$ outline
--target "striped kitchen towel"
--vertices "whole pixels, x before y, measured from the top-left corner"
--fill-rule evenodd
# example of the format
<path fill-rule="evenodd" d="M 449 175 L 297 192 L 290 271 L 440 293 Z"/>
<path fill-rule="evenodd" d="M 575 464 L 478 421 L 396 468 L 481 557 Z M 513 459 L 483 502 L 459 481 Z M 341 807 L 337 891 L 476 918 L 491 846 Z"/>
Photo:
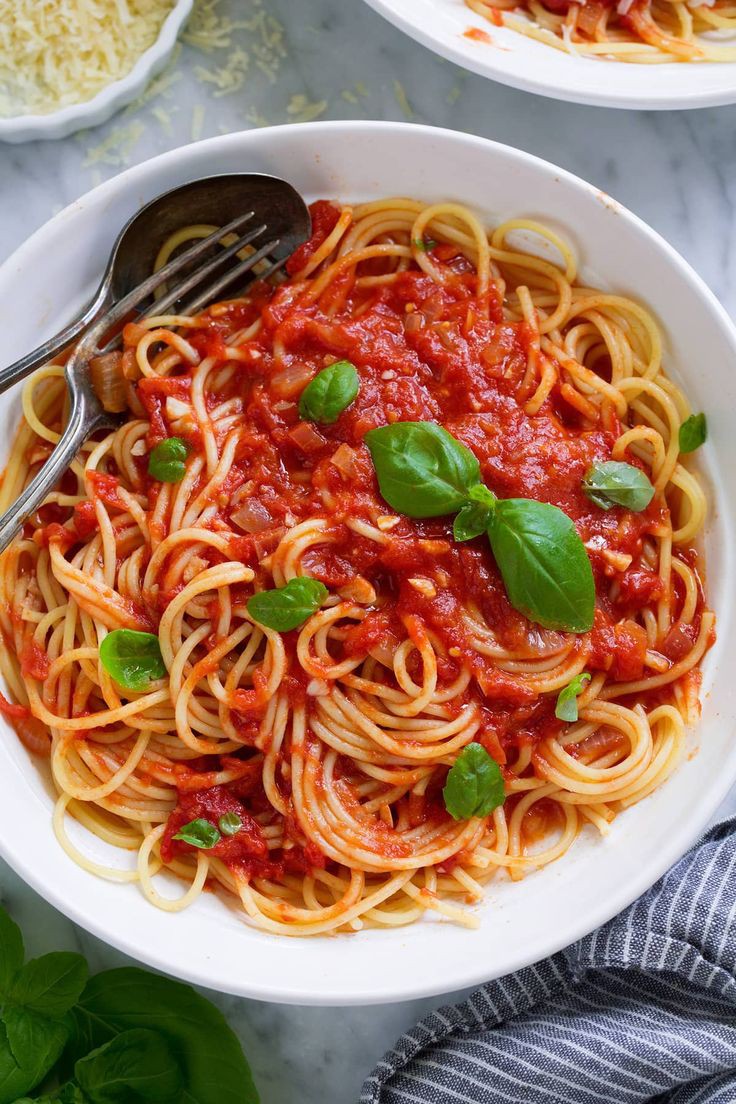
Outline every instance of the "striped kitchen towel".
<path fill-rule="evenodd" d="M 360 1104 L 641 1104 L 736 1104 L 736 816 L 717 825 L 644 896 L 598 931 L 539 964 L 481 987 L 463 1005 L 438 1009 L 401 1038 L 365 1083 Z"/>

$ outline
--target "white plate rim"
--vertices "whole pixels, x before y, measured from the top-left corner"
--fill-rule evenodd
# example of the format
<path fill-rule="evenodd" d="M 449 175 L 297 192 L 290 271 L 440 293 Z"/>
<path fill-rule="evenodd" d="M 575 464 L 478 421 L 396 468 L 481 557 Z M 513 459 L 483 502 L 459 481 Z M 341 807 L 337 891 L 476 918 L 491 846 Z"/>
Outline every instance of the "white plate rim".
<path fill-rule="evenodd" d="M 410 123 L 358 121 L 325 121 L 306 124 L 292 124 L 219 136 L 176 149 L 131 168 L 97 187 L 46 222 L 0 266 L 0 285 L 36 246 L 70 211 L 90 197 L 103 201 L 121 187 L 135 188 L 136 181 L 145 177 L 151 165 L 163 166 L 185 157 L 192 149 L 207 150 L 214 165 L 219 152 L 249 141 L 268 142 L 268 133 L 279 132 L 279 136 L 314 133 L 317 146 L 319 133 L 341 130 L 379 136 L 384 132 L 416 132 L 440 141 L 475 145 L 480 151 L 492 149 L 501 156 L 566 182 L 580 193 L 610 206 L 669 261 L 707 308 L 725 338 L 736 360 L 736 326 L 702 279 L 668 242 L 638 217 L 577 176 L 531 154 L 482 137 Z M 417 976 L 411 983 L 387 984 L 379 991 L 354 989 L 347 993 L 339 984 L 327 981 L 318 991 L 306 989 L 295 983 L 278 979 L 278 985 L 259 984 L 222 969 L 215 979 L 204 955 L 193 955 L 186 963 L 168 953 L 153 954 L 137 939 L 113 929 L 104 919 L 89 915 L 38 876 L 12 832 L 0 831 L 0 854 L 25 882 L 73 922 L 132 958 L 206 988 L 269 1002 L 333 1006 L 386 1003 L 423 997 L 480 984 L 488 979 L 488 970 L 474 963 L 441 983 Z M 696 812 L 681 820 L 657 855 L 630 880 L 566 930 L 564 941 L 556 937 L 549 939 L 542 954 L 513 950 L 504 963 L 504 975 L 532 964 L 574 942 L 612 918 L 655 883 L 696 840 L 736 779 L 736 741 Z M 729 551 L 729 578 L 733 578 L 733 558 Z M 4 828 L 4 810 L 0 801 L 0 829 Z M 151 911 L 174 922 L 176 917 Z M 286 938 L 285 945 L 305 942 Z M 48 839 L 56 847 L 49 824 Z M 403 936 L 412 929 L 400 929 Z"/>

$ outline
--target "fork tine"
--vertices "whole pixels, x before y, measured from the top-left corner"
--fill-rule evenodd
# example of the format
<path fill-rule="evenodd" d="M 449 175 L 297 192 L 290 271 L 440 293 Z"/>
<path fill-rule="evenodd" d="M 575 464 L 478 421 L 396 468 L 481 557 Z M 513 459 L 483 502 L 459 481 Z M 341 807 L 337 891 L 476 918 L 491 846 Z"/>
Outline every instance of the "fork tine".
<path fill-rule="evenodd" d="M 79 347 L 87 353 L 92 349 L 99 349 L 98 343 L 103 335 L 125 318 L 128 313 L 148 298 L 163 283 L 180 272 L 214 245 L 220 242 L 223 236 L 241 229 L 255 214 L 251 211 L 238 217 L 189 248 L 150 276 L 120 300 L 86 332 Z"/>
<path fill-rule="evenodd" d="M 212 284 L 205 288 L 192 300 L 182 305 L 182 312 L 191 314 L 195 313 L 205 305 L 216 301 L 222 291 L 240 277 L 248 273 L 259 261 L 264 259 L 279 243 L 279 239 L 273 239 L 265 244 L 256 252 L 226 272 Z"/>
<path fill-rule="evenodd" d="M 157 300 L 144 312 L 143 317 L 149 317 L 160 314 L 165 314 L 168 308 L 179 301 L 205 279 L 213 274 L 220 266 L 261 235 L 268 227 L 263 224 L 237 240 L 205 263 L 196 269 Z"/>

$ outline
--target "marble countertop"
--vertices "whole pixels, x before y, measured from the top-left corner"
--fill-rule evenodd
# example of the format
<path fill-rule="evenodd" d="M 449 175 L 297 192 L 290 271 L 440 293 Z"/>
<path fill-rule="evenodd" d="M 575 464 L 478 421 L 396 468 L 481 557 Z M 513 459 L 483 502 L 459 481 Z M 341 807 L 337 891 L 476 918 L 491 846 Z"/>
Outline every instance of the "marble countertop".
<path fill-rule="evenodd" d="M 502 87 L 466 73 L 405 38 L 358 0 L 199 0 L 200 21 L 210 12 L 219 16 L 220 46 L 208 53 L 188 43 L 145 100 L 98 129 L 54 143 L 0 147 L 0 262 L 53 213 L 124 167 L 196 139 L 249 127 L 314 118 L 410 119 L 484 135 L 537 154 L 584 177 L 625 204 L 666 237 L 702 275 L 734 318 L 736 311 L 736 107 L 672 113 L 622 112 L 557 103 Z M 265 1104 L 353 1104 L 365 1075 L 402 1030 L 445 998 L 363 1009 L 286 1007 L 224 997 L 217 1000 L 242 1039 Z M 31 954 L 64 947 L 83 949 L 94 970 L 120 964 L 124 958 L 70 923 L 26 887 L 0 861 L 0 898 L 23 926 Z M 721 811 L 736 809 L 736 796 Z"/>

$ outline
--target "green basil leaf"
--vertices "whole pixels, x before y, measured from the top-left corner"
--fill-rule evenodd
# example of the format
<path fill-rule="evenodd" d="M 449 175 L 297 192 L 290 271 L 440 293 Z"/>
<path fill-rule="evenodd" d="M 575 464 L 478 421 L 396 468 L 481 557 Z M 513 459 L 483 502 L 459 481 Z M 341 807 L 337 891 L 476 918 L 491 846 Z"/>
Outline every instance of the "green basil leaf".
<path fill-rule="evenodd" d="M 370 451 L 382 496 L 394 509 L 414 518 L 436 517 L 459 510 L 464 504 L 472 487 L 480 482 L 480 467 L 474 454 L 438 424 L 427 422 L 398 422 L 367 432 L 364 439 Z"/>
<path fill-rule="evenodd" d="M 103 640 L 99 650 L 103 666 L 119 686 L 129 690 L 138 691 L 146 691 L 151 682 L 164 677 L 167 672 L 162 656 L 158 637 L 151 633 L 125 629 L 118 629 L 110 632 Z"/>
<path fill-rule="evenodd" d="M 583 480 L 583 488 L 587 496 L 599 507 L 606 510 L 618 505 L 638 513 L 648 506 L 654 495 L 654 488 L 644 472 L 631 464 L 615 461 L 595 462 L 587 471 Z"/>
<path fill-rule="evenodd" d="M 83 1094 L 80 1088 L 76 1085 L 72 1083 L 68 1083 L 61 1086 L 50 1093 L 33 1099 L 25 1097 L 19 1100 L 15 1101 L 15 1104 L 89 1104 L 88 1099 Z"/>
<path fill-rule="evenodd" d="M 86 1055 L 90 1040 L 98 1046 L 120 1032 L 140 1027 L 155 1031 L 164 1037 L 182 1070 L 186 1087 L 181 1104 L 258 1104 L 258 1095 L 239 1041 L 218 1009 L 189 986 L 135 967 L 126 967 L 100 973 L 90 980 L 75 1011 L 77 1029 L 67 1055 L 72 1062 Z"/>
<path fill-rule="evenodd" d="M 5 909 L 0 906 L 0 999 L 6 995 L 15 976 L 23 965 L 24 957 L 24 948 L 21 930 L 9 915 Z"/>
<path fill-rule="evenodd" d="M 75 1064 L 75 1078 L 90 1104 L 129 1104 L 140 1101 L 162 1104 L 176 1104 L 181 1098 L 183 1083 L 181 1069 L 166 1040 L 156 1032 L 140 1027 L 123 1032 Z"/>
<path fill-rule="evenodd" d="M 573 523 L 563 511 L 553 505 L 526 499 L 504 499 L 497 502 L 488 531 L 491 546 L 512 606 L 532 621 L 550 629 L 584 633 L 592 628 L 595 605 L 595 586 L 590 562 L 582 541 Z"/>
<path fill-rule="evenodd" d="M 242 827 L 243 823 L 241 818 L 236 812 L 228 812 L 219 818 L 218 824 L 219 828 L 223 835 L 232 836 L 236 834 Z"/>
<path fill-rule="evenodd" d="M 328 595 L 327 588 L 320 581 L 307 577 L 298 577 L 290 580 L 284 587 L 260 592 L 252 596 L 247 603 L 248 612 L 255 621 L 279 632 L 285 632 L 299 627 L 314 613 L 318 610 Z"/>
<path fill-rule="evenodd" d="M 499 766 L 480 743 L 470 743 L 462 750 L 448 773 L 446 784 L 443 790 L 443 796 L 446 809 L 455 820 L 461 820 L 486 816 L 505 801 L 505 790 L 503 778 Z"/>
<path fill-rule="evenodd" d="M 29 1054 L 27 1064 L 21 1067 L 13 1055 L 4 1023 L 0 1020 L 0 1104 L 12 1104 L 39 1084 L 54 1066 L 59 1059 L 67 1039 L 67 1031 L 63 1025 L 54 1021 L 48 1021 L 49 1026 L 33 1055 Z"/>
<path fill-rule="evenodd" d="M 679 431 L 679 451 L 686 454 L 694 451 L 702 445 L 707 439 L 707 427 L 706 416 L 703 412 L 691 415 L 681 424 Z"/>
<path fill-rule="evenodd" d="M 437 241 L 433 239 L 413 239 L 412 243 L 417 251 L 421 252 L 425 252 L 429 251 L 437 246 Z"/>
<path fill-rule="evenodd" d="M 8 1002 L 52 1018 L 59 1018 L 69 1011 L 77 1001 L 85 986 L 88 976 L 88 964 L 81 955 L 70 952 L 54 952 L 29 961 L 16 976 L 8 992 Z"/>
<path fill-rule="evenodd" d="M 574 677 L 558 694 L 555 710 L 555 716 L 562 721 L 571 722 L 577 721 L 579 715 L 577 698 L 582 692 L 586 683 L 591 680 L 591 674 L 584 672 Z"/>
<path fill-rule="evenodd" d="M 355 400 L 359 390 L 360 383 L 357 371 L 351 363 L 343 360 L 330 365 L 319 372 L 303 390 L 299 403 L 299 414 L 301 419 L 316 422 L 320 424 L 333 424 L 344 410 Z"/>
<path fill-rule="evenodd" d="M 68 1030 L 63 1023 L 21 1006 L 6 1003 L 2 1017 L 11 1051 L 21 1070 L 34 1069 L 38 1060 L 38 1056 L 44 1054 L 49 1039 L 61 1040 L 61 1048 L 65 1045 L 69 1034 Z"/>
<path fill-rule="evenodd" d="M 210 849 L 215 847 L 221 838 L 220 833 L 213 823 L 203 818 L 198 818 L 180 827 L 179 831 L 172 838 L 176 840 L 180 840 L 200 849 Z"/>
<path fill-rule="evenodd" d="M 496 496 L 486 487 L 482 483 L 470 488 L 467 501 L 460 510 L 453 523 L 453 536 L 456 541 L 465 541 L 481 535 L 488 527 L 496 501 Z"/>
<path fill-rule="evenodd" d="M 186 470 L 185 461 L 188 454 L 188 447 L 184 440 L 178 437 L 171 437 L 163 440 L 153 448 L 149 457 L 148 472 L 152 477 L 162 482 L 177 483 L 184 477 Z"/>

